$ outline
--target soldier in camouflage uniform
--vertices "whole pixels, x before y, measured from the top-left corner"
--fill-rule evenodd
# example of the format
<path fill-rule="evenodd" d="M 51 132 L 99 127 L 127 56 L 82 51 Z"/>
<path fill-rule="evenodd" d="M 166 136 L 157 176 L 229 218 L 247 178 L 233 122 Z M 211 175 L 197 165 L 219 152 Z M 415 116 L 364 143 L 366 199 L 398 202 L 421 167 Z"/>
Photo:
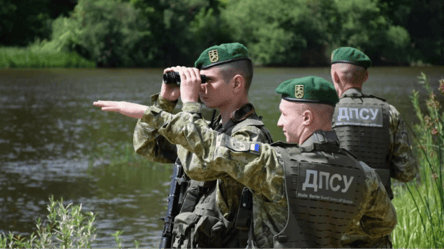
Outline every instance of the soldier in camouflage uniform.
<path fill-rule="evenodd" d="M 341 147 L 353 153 L 377 172 L 385 186 L 390 198 L 393 199 L 393 193 L 391 187 L 391 177 L 405 183 L 414 179 L 418 171 L 417 163 L 413 156 L 404 121 L 395 107 L 387 103 L 384 99 L 371 95 L 363 94 L 362 89 L 363 84 L 368 78 L 367 68 L 371 66 L 371 61 L 367 55 L 357 49 L 350 47 L 342 47 L 333 51 L 332 56 L 331 76 L 336 90 L 341 98 L 336 108 L 333 120 L 333 127 L 339 138 Z"/>
<path fill-rule="evenodd" d="M 272 142 L 271 135 L 255 112 L 254 107 L 248 101 L 248 91 L 253 75 L 253 67 L 246 48 L 238 43 L 230 43 L 211 47 L 203 51 L 195 63 L 195 68 L 175 67 L 165 69 L 164 73 L 172 71 L 180 72 L 181 86 L 193 83 L 201 87 L 196 93 L 207 107 L 219 109 L 220 115 L 210 128 L 242 141 L 262 142 L 267 143 Z M 244 224 L 236 220 L 241 194 L 245 186 L 231 177 L 227 172 L 201 181 L 197 178 L 189 181 L 189 186 L 180 213 L 174 220 L 174 234 L 173 247 L 245 247 L 248 239 L 248 223 L 244 221 Z M 150 160 L 163 163 L 174 163 L 178 153 L 183 156 L 179 159 L 185 168 L 205 167 L 205 163 L 195 154 L 179 146 L 172 145 L 159 133 L 158 129 L 147 124 L 144 120 L 140 119 L 136 126 L 134 134 L 134 147 L 136 152 Z M 180 95 L 180 87 L 162 84 L 161 93 L 151 97 L 155 107 L 167 113 L 172 112 Z M 123 102 L 106 102 L 102 101 L 94 104 L 106 111 L 116 111 L 131 117 L 141 118 L 145 111 L 151 110 L 146 106 Z M 201 84 L 201 74 L 207 76 L 207 83 Z M 202 106 L 196 103 L 193 107 L 200 112 Z"/>
<path fill-rule="evenodd" d="M 174 115 L 155 106 L 148 107 L 141 119 L 148 129 L 153 129 L 173 144 L 177 144 L 177 154 L 182 161 L 186 161 L 191 151 L 201 163 L 197 164 L 187 164 L 184 168 L 190 178 L 202 181 L 212 180 L 228 175 L 236 181 L 252 190 L 254 203 L 253 214 L 253 228 L 255 247 L 339 247 L 378 246 L 394 228 L 396 224 L 396 213 L 384 187 L 375 172 L 364 163 L 357 160 L 350 154 L 340 148 L 335 132 L 331 130 L 331 120 L 338 97 L 331 84 L 324 79 L 312 76 L 284 82 L 275 90 L 283 96 L 280 106 L 281 115 L 278 124 L 283 130 L 288 142 L 280 142 L 271 145 L 236 139 L 208 128 L 201 116 L 201 105 L 198 101 L 199 82 L 189 82 L 181 85 L 181 98 L 184 103 L 181 113 Z M 346 234 L 350 235 L 347 241 L 341 240 L 342 235 Z"/>

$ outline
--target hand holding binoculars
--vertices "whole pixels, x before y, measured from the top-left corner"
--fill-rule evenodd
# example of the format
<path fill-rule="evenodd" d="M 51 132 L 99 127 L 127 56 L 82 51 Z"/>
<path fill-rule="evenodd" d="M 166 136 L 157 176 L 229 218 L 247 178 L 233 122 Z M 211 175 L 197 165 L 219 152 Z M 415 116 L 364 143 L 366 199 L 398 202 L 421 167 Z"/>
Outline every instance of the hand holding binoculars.
<path fill-rule="evenodd" d="M 166 84 L 175 84 L 180 85 L 181 80 L 180 78 L 180 74 L 177 72 L 168 72 L 164 74 L 163 75 L 163 82 Z M 206 83 L 207 79 L 208 78 L 204 75 L 200 75 L 201 77 L 201 81 L 202 83 Z"/>

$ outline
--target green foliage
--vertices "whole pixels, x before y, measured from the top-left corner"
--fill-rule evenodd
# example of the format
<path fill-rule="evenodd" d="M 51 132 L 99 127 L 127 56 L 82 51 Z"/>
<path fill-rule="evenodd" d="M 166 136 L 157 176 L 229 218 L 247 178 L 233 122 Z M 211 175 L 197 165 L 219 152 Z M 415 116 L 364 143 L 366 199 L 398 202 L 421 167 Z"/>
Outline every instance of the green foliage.
<path fill-rule="evenodd" d="M 429 96 L 426 102 L 427 114 L 423 113 L 420 108 L 419 93 L 415 90 L 411 98 L 419 123 L 414 126 L 415 142 L 415 147 L 418 161 L 420 165 L 420 184 L 414 182 L 407 184 L 406 189 L 400 188 L 396 189 L 400 197 L 394 200 L 393 202 L 397 210 L 398 218 L 398 224 L 393 233 L 393 237 L 394 247 L 398 247 L 423 248 L 427 247 L 440 248 L 444 247 L 444 203 L 443 146 L 444 139 L 443 132 L 443 120 L 444 114 L 433 90 L 430 85 L 426 75 L 422 73 L 419 79 L 419 83 L 425 87 Z M 439 91 L 444 95 L 444 79 L 440 79 Z"/>
<path fill-rule="evenodd" d="M 53 0 L 0 0 L 0 44 L 8 46 L 25 46 L 37 39 L 43 40 L 52 37 L 53 47 L 59 51 L 75 52 L 103 67 L 132 67 L 184 65 L 191 66 L 201 51 L 210 46 L 223 43 L 236 41 L 244 43 L 249 49 L 256 64 L 287 66 L 301 65 L 306 66 L 328 65 L 331 51 L 340 46 L 354 46 L 367 53 L 375 65 L 414 65 L 423 63 L 444 64 L 444 14 L 444 1 L 436 0 L 413 1 L 405 0 L 197 0 L 79 0 L 77 4 L 73 1 Z"/>
<path fill-rule="evenodd" d="M 94 63 L 83 58 L 74 52 L 66 52 L 58 51 L 46 48 L 41 45 L 38 44 L 25 48 L 10 47 L 6 48 L 0 48 L 0 68 L 95 68 L 95 63 Z"/>
<path fill-rule="evenodd" d="M 93 225 L 96 216 L 91 212 L 85 214 L 81 213 L 82 205 L 76 205 L 68 204 L 66 207 L 63 203 L 63 199 L 56 201 L 51 196 L 48 208 L 49 214 L 47 217 L 47 222 L 43 223 L 40 218 L 37 221 L 37 231 L 31 234 L 29 239 L 22 237 L 19 235 L 16 236 L 11 233 L 7 236 L 4 234 L 0 234 L 0 248 L 12 248 L 16 247 L 21 248 L 46 248 L 50 247 L 67 248 L 74 248 L 72 247 L 82 248 L 91 247 L 91 243 L 95 238 L 95 228 Z"/>
<path fill-rule="evenodd" d="M 141 12 L 137 10 L 129 3 L 116 0 L 100 0 L 94 1 L 80 0 L 69 18 L 64 17 L 60 17 L 54 21 L 52 38 L 58 49 L 64 51 L 74 51 L 87 58 L 96 62 L 98 66 L 104 66 L 108 67 L 123 66 L 127 67 L 148 65 L 151 60 L 150 47 L 150 41 L 154 39 L 147 27 L 146 19 L 141 17 Z"/>
<path fill-rule="evenodd" d="M 293 0 L 289 1 L 285 0 L 270 1 L 266 0 L 251 1 L 247 0 L 235 1 L 234 0 L 229 2 L 226 9 L 223 13 L 223 18 L 228 24 L 232 31 L 233 40 L 239 41 L 245 44 L 249 49 L 255 63 L 264 64 L 294 65 L 318 63 L 326 63 L 326 59 L 323 54 L 319 59 L 317 50 L 323 51 L 322 43 L 327 37 L 325 28 L 322 24 L 322 8 L 323 2 L 317 1 Z"/>
<path fill-rule="evenodd" d="M 386 17 L 382 15 L 376 1 L 358 0 L 343 1 L 339 0 L 308 1 L 304 0 L 280 0 L 274 1 L 262 0 L 254 1 L 246 0 L 234 1 L 229 2 L 223 14 L 225 20 L 232 29 L 234 39 L 245 43 L 257 63 L 269 65 L 327 65 L 332 50 L 340 46 L 351 46 L 359 48 L 370 54 L 373 60 L 379 61 L 383 60 L 397 62 L 408 59 L 401 52 L 406 49 L 409 42 L 408 32 L 402 27 L 390 25 Z"/>
<path fill-rule="evenodd" d="M 49 6 L 51 0 L 43 0 L 39 1 L 29 0 L 0 0 L 0 44 L 8 46 L 14 45 L 17 46 L 24 46 L 33 41 L 38 37 L 47 37 L 50 31 L 50 18 L 48 6 Z"/>

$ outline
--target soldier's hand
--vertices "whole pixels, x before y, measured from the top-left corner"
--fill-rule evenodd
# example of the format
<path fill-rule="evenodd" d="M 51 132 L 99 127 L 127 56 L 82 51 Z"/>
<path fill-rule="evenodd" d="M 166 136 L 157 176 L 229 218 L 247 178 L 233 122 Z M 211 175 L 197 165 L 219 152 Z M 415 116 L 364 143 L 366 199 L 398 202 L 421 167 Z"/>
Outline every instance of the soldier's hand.
<path fill-rule="evenodd" d="M 160 95 L 163 98 L 170 101 L 175 101 L 179 99 L 180 95 L 180 88 L 178 85 L 174 84 L 166 84 L 162 83 Z M 166 68 L 163 73 L 165 74 L 165 73 L 174 71 L 178 72 L 179 70 L 179 68 L 184 68 L 182 67 L 176 66 L 178 67 L 174 67 Z"/>
<path fill-rule="evenodd" d="M 143 115 L 148 106 L 128 102 L 120 101 L 104 101 L 100 100 L 93 103 L 94 106 L 101 107 L 101 110 L 104 111 L 116 112 L 132 118 L 136 118 L 138 119 L 142 118 Z"/>
<path fill-rule="evenodd" d="M 199 92 L 201 89 L 201 78 L 199 69 L 195 68 L 187 68 L 183 67 L 178 70 L 181 78 L 180 91 L 180 93 L 182 102 L 198 102 L 199 96 Z"/>

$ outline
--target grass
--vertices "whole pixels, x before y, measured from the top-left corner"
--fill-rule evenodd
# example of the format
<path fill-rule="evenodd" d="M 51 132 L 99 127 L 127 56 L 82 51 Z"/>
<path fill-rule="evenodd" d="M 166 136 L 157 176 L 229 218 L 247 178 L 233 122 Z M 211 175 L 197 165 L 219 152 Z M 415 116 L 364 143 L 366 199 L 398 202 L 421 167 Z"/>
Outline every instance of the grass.
<path fill-rule="evenodd" d="M 444 112 L 441 111 L 441 105 L 431 87 L 426 75 L 422 73 L 419 77 L 419 83 L 422 84 L 427 91 L 429 96 L 426 102 L 427 113 L 423 113 L 420 108 L 419 93 L 415 90 L 411 97 L 414 109 L 419 120 L 419 124 L 417 124 L 413 127 L 414 139 L 414 147 L 420 167 L 419 182 L 412 182 L 402 186 L 395 188 L 395 198 L 393 203 L 397 211 L 398 224 L 393 233 L 393 246 L 396 248 L 444 248 L 444 211 L 443 144 L 444 140 L 443 131 L 443 122 Z M 438 90 L 444 95 L 444 79 L 441 78 Z"/>
<path fill-rule="evenodd" d="M 49 214 L 44 222 L 39 218 L 36 222 L 37 230 L 27 238 L 9 233 L 8 235 L 0 234 L 0 248 L 54 248 L 74 248 L 72 247 L 82 248 L 91 247 L 91 243 L 95 238 L 95 228 L 93 225 L 95 219 L 95 215 L 91 212 L 85 214 L 81 212 L 82 205 L 76 205 L 68 204 L 66 207 L 63 203 L 63 199 L 56 201 L 51 196 L 48 208 Z"/>
<path fill-rule="evenodd" d="M 96 66 L 94 62 L 85 59 L 76 53 L 72 52 L 67 52 L 57 51 L 57 49 L 52 49 L 42 43 L 43 44 L 37 43 L 26 48 L 12 47 L 0 47 L 0 68 L 95 68 Z"/>

